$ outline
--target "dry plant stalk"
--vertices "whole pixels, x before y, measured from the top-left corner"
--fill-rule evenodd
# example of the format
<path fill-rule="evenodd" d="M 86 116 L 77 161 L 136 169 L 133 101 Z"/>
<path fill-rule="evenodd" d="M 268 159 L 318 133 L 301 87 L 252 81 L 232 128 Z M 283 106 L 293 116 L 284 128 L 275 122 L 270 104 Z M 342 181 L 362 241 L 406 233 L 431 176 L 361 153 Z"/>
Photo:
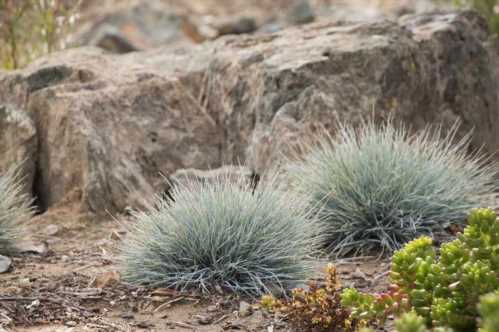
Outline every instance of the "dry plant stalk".
<path fill-rule="evenodd" d="M 77 12 L 80 4 L 80 0 L 63 1 L 64 0 L 0 0 L 0 67 L 7 69 L 16 69 L 24 66 L 37 57 L 62 49 L 66 47 L 66 36 L 67 36 L 78 17 Z"/>

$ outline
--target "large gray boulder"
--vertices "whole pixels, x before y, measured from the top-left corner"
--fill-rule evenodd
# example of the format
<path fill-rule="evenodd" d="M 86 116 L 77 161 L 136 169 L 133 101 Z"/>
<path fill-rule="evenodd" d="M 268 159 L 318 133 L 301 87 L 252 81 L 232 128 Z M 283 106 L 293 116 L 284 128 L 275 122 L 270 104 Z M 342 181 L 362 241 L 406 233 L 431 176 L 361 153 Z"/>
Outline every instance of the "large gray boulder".
<path fill-rule="evenodd" d="M 458 136 L 462 136 L 474 128 L 473 144 L 475 148 L 483 146 L 487 153 L 495 153 L 499 146 L 499 132 L 495 128 L 499 114 L 497 93 L 498 89 L 497 77 L 492 69 L 491 56 L 484 47 L 488 35 L 485 23 L 480 17 L 471 12 L 458 13 L 411 16 L 400 19 L 398 23 L 388 22 L 324 28 L 312 40 L 295 40 L 296 51 L 279 55 L 267 75 L 266 96 L 262 100 L 278 102 L 278 107 L 263 105 L 257 112 L 260 116 L 253 131 L 252 142 L 249 146 L 247 161 L 257 173 L 267 168 L 269 163 L 316 131 L 325 128 L 331 131 L 341 122 L 357 122 L 362 118 L 373 115 L 377 118 L 393 117 L 396 121 L 405 121 L 414 131 L 429 125 L 442 125 L 445 131 L 457 121 L 462 123 Z"/>
<path fill-rule="evenodd" d="M 83 209 L 102 213 L 139 205 L 144 198 L 167 188 L 164 178 L 183 168 L 211 169 L 228 164 L 248 164 L 254 173 L 262 173 L 292 145 L 320 128 L 333 131 L 339 122 L 357 122 L 368 116 L 386 118 L 390 116 L 408 123 L 416 130 L 428 124 L 442 124 L 445 131 L 458 119 L 463 123 L 459 136 L 475 127 L 473 146 L 483 146 L 487 152 L 495 152 L 499 146 L 498 82 L 489 53 L 484 45 L 488 35 L 485 20 L 471 12 L 406 17 L 397 22 L 385 21 L 348 25 L 323 22 L 287 29 L 271 35 L 223 37 L 216 41 L 186 48 L 163 48 L 123 55 L 110 55 L 93 48 L 73 49 L 39 60 L 24 70 L 0 74 L 0 104 L 10 104 L 29 115 L 37 131 L 38 143 L 36 156 L 35 189 L 42 206 L 49 207 L 69 197 L 80 202 Z"/>

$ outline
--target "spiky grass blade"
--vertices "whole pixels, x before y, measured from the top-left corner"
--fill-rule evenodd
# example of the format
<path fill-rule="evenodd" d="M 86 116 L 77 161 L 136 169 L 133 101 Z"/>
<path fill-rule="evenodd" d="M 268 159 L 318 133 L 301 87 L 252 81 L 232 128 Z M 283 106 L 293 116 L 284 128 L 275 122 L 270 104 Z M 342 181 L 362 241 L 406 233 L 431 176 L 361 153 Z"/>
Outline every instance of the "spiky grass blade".
<path fill-rule="evenodd" d="M 464 222 L 468 210 L 476 206 L 496 204 L 494 191 L 498 188 L 497 180 L 498 168 L 479 152 L 472 155 L 467 154 L 471 136 L 467 135 L 460 140 L 456 139 L 457 124 L 444 136 L 439 129 L 427 129 L 412 135 L 403 127 L 396 128 L 391 121 L 377 127 L 369 120 L 356 129 L 350 126 L 341 127 L 336 137 L 324 135 L 317 146 L 307 148 L 311 151 L 299 161 L 290 165 L 289 175 L 296 190 L 307 195 L 319 206 L 324 208 L 318 213 L 328 229 L 328 246 L 332 253 L 339 256 L 372 253 L 373 250 L 390 253 L 416 237 L 441 230 L 450 224 Z"/>
<path fill-rule="evenodd" d="M 312 270 L 310 259 L 319 242 L 318 224 L 300 197 L 286 193 L 271 182 L 259 185 L 256 189 L 243 179 L 237 183 L 229 183 L 228 179 L 218 178 L 214 184 L 194 182 L 182 187 L 175 187 L 172 193 L 174 202 L 158 198 L 156 204 L 145 211 L 134 213 L 135 222 L 128 226 L 128 235 L 122 245 L 122 273 L 125 279 L 134 284 L 169 287 L 181 290 L 194 288 L 209 294 L 218 286 L 230 292 L 255 296 L 270 292 L 283 292 L 306 280 Z"/>
<path fill-rule="evenodd" d="M 0 176 L 0 254 L 5 255 L 15 253 L 18 242 L 25 234 L 25 223 L 32 215 L 31 201 L 26 195 L 22 193 L 22 178 L 19 171 L 21 167 L 12 167 Z"/>

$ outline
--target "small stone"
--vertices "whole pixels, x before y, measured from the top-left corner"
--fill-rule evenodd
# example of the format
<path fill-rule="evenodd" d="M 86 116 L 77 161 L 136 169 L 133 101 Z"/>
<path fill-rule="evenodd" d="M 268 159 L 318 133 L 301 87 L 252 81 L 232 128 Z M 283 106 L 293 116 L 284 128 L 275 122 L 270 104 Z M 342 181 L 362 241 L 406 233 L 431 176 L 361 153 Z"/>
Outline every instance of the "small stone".
<path fill-rule="evenodd" d="M 65 325 L 69 327 L 73 327 L 77 326 L 77 322 L 75 321 L 67 321 L 66 320 Z"/>
<path fill-rule="evenodd" d="M 201 325 L 208 325 L 212 323 L 213 322 L 213 318 L 209 316 L 201 315 L 196 315 L 192 318 L 195 318 L 197 323 Z"/>
<path fill-rule="evenodd" d="M 253 311 L 253 310 L 252 306 L 248 303 L 244 301 L 241 301 L 239 304 L 239 309 L 238 314 L 239 312 L 239 317 L 247 317 L 251 315 Z"/>
<path fill-rule="evenodd" d="M 3 273 L 8 272 L 11 266 L 12 262 L 12 260 L 8 257 L 0 255 L 0 273 Z"/>
<path fill-rule="evenodd" d="M 32 243 L 28 243 L 24 245 L 20 248 L 21 252 L 26 253 L 33 254 L 37 254 L 43 256 L 47 254 L 49 249 L 48 243 L 44 241 L 38 244 Z"/>
<path fill-rule="evenodd" d="M 360 268 L 356 268 L 356 270 L 352 273 L 352 277 L 360 279 L 367 280 L 366 274 L 359 269 Z"/>
<path fill-rule="evenodd" d="M 350 281 L 346 281 L 343 283 L 345 288 L 355 288 L 355 283 Z"/>
<path fill-rule="evenodd" d="M 120 280 L 121 278 L 119 272 L 115 271 L 107 271 L 109 272 L 105 272 L 98 275 L 91 284 L 92 287 L 101 288 L 103 288 L 117 284 Z"/>
<path fill-rule="evenodd" d="M 218 311 L 218 307 L 215 305 L 211 305 L 207 307 L 207 312 L 212 313 Z"/>
<path fill-rule="evenodd" d="M 49 236 L 55 236 L 59 231 L 59 227 L 57 225 L 51 224 L 45 228 L 45 234 Z"/>
<path fill-rule="evenodd" d="M 31 282 L 29 278 L 21 278 L 23 279 L 19 279 L 18 284 L 21 287 L 28 288 L 26 287 L 31 287 Z"/>
<path fill-rule="evenodd" d="M 145 321 L 141 321 L 137 323 L 136 326 L 143 329 L 148 329 L 152 327 L 153 326 L 154 326 L 153 324 Z"/>
<path fill-rule="evenodd" d="M 133 319 L 134 317 L 135 316 L 131 313 L 123 313 L 121 316 L 121 318 L 126 319 Z"/>

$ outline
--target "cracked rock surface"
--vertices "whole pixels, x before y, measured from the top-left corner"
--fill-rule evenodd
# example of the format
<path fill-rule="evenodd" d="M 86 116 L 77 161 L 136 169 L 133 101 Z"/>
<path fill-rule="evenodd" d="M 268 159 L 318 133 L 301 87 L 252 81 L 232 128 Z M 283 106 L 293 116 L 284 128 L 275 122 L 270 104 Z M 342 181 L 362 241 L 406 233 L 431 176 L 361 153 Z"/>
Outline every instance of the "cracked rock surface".
<path fill-rule="evenodd" d="M 462 122 L 459 137 L 474 128 L 473 145 L 491 153 L 499 148 L 498 94 L 496 61 L 487 45 L 488 34 L 485 21 L 473 12 L 453 12 L 444 14 L 426 14 L 404 17 L 396 21 L 376 21 L 367 23 L 341 24 L 325 21 L 289 28 L 270 34 L 221 37 L 215 41 L 187 47 L 166 47 L 120 55 L 106 54 L 96 48 L 71 49 L 38 60 L 23 70 L 0 73 L 0 168 L 24 158 L 28 161 L 24 171 L 41 205 L 47 208 L 68 200 L 78 203 L 82 210 L 101 213 L 121 211 L 128 206 L 140 206 L 147 195 L 165 190 L 165 179 L 179 169 L 208 169 L 230 164 L 247 164 L 252 172 L 258 174 L 269 168 L 293 143 L 322 128 L 333 131 L 338 122 L 357 122 L 369 115 L 384 119 L 390 116 L 416 130 L 428 124 L 442 124 L 444 132 L 458 120 Z M 13 109 L 21 120 L 12 122 L 12 113 Z M 15 146 L 16 154 L 9 152 L 9 146 Z"/>

